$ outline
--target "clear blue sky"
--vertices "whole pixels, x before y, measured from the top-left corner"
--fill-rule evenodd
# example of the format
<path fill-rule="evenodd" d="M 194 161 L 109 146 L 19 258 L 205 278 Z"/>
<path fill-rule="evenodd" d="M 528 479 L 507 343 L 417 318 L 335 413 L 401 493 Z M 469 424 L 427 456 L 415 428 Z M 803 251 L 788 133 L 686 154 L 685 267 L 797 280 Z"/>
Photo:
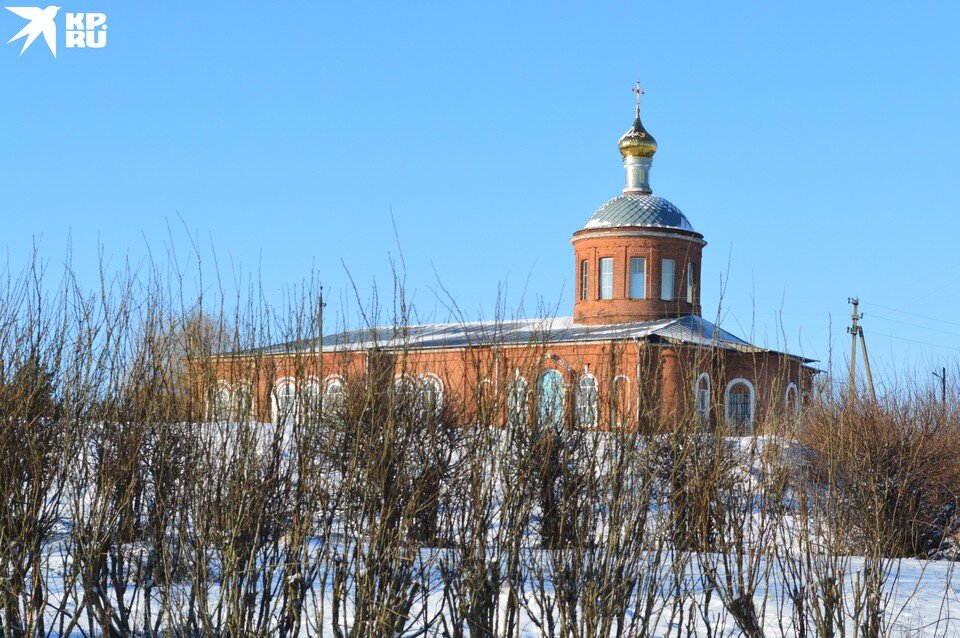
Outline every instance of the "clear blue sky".
<path fill-rule="evenodd" d="M 113 262 L 162 253 L 170 225 L 176 244 L 188 241 L 180 221 L 216 249 L 225 271 L 258 274 L 271 300 L 315 270 L 335 299 L 348 289 L 344 262 L 366 295 L 373 280 L 389 284 L 388 252 L 396 254 L 391 206 L 418 311 L 424 318 L 446 318 L 432 293 L 437 277 L 471 315 L 492 316 L 499 284 L 507 282 L 511 309 L 526 288 L 525 314 L 536 314 L 539 297 L 565 315 L 572 311 L 573 259 L 569 238 L 601 203 L 620 192 L 623 176 L 615 141 L 631 122 L 634 80 L 645 86 L 644 123 L 660 143 L 651 178 L 654 191 L 676 203 L 708 241 L 703 267 L 705 316 L 713 317 L 726 272 L 723 327 L 757 342 L 827 359 L 829 316 L 838 359 L 847 351 L 848 295 L 862 297 L 867 334 L 878 368 L 912 370 L 926 383 L 930 367 L 955 364 L 960 349 L 957 184 L 960 114 L 960 4 L 790 3 L 571 2 L 567 3 L 151 3 L 78 1 L 64 11 L 104 11 L 108 14 L 109 44 L 104 50 L 64 50 L 55 61 L 40 41 L 18 58 L 19 43 L 0 46 L 4 164 L 0 179 L 1 247 L 16 270 L 36 240 L 44 256 L 57 264 L 70 241 L 80 278 L 94 284 L 99 246 Z M 24 25 L 19 17 L 0 10 L 2 42 Z"/>

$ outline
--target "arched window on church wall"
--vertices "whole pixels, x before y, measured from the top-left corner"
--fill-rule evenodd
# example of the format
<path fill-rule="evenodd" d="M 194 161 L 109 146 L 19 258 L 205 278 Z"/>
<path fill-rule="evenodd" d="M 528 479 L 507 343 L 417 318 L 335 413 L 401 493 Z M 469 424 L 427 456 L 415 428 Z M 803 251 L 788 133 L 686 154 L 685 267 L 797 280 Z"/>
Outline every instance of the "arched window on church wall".
<path fill-rule="evenodd" d="M 725 414 L 728 424 L 745 432 L 751 431 L 754 425 L 755 415 L 755 390 L 753 384 L 745 378 L 735 378 L 727 384 L 725 395 Z"/>
<path fill-rule="evenodd" d="M 796 383 L 790 382 L 786 387 L 784 399 L 785 413 L 788 419 L 795 419 L 800 413 L 801 406 L 799 389 Z"/>
<path fill-rule="evenodd" d="M 711 383 L 709 374 L 705 372 L 699 375 L 696 380 L 694 389 L 695 405 L 699 423 L 702 427 L 710 426 Z"/>
<path fill-rule="evenodd" d="M 540 376 L 538 386 L 538 414 L 541 425 L 560 429 L 563 423 L 564 413 L 564 388 L 563 377 L 559 371 L 551 369 L 543 372 Z"/>
<path fill-rule="evenodd" d="M 271 395 L 271 421 L 275 424 L 284 424 L 292 421 L 295 418 L 297 397 L 296 386 L 294 379 L 288 377 L 284 377 L 275 382 Z"/>
<path fill-rule="evenodd" d="M 229 382 L 221 380 L 217 382 L 216 387 L 213 392 L 208 411 L 208 419 L 215 422 L 224 422 L 233 420 L 233 414 L 235 403 L 233 387 Z"/>
<path fill-rule="evenodd" d="M 417 391 L 417 399 L 420 411 L 423 416 L 431 415 L 436 416 L 441 412 L 443 405 L 443 397 L 444 389 L 442 381 L 439 376 L 430 373 L 420 375 Z"/>
<path fill-rule="evenodd" d="M 577 425 L 584 428 L 592 428 L 596 427 L 598 419 L 598 400 L 597 383 L 595 377 L 590 374 L 584 374 L 579 380 L 575 400 L 577 415 Z"/>
<path fill-rule="evenodd" d="M 299 408 L 300 415 L 303 420 L 315 421 L 320 416 L 321 398 L 321 385 L 318 379 L 314 377 L 309 377 L 303 381 Z"/>
<path fill-rule="evenodd" d="M 325 381 L 324 385 L 322 411 L 325 418 L 337 415 L 342 409 L 345 402 L 345 390 L 342 378 L 338 375 L 330 375 Z"/>

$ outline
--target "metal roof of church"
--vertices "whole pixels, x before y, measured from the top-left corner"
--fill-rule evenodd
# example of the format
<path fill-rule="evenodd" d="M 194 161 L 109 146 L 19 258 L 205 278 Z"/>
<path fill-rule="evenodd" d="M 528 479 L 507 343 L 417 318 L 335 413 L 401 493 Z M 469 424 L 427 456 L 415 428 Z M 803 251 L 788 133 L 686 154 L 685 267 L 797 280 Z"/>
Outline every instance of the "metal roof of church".
<path fill-rule="evenodd" d="M 668 342 L 757 353 L 774 352 L 748 343 L 701 317 L 690 316 L 652 321 L 603 325 L 575 324 L 572 317 L 545 318 L 378 327 L 347 331 L 324 336 L 323 349 L 327 351 L 346 351 L 376 348 L 387 350 L 436 349 L 491 345 L 508 346 L 660 338 Z M 264 354 L 318 351 L 318 339 L 308 339 L 269 346 L 255 351 Z M 792 355 L 788 355 L 806 363 L 814 360 Z"/>
<path fill-rule="evenodd" d="M 692 226 L 680 209 L 666 199 L 651 194 L 629 193 L 613 198 L 597 209 L 585 225 L 583 229 L 596 229 L 633 226 L 669 228 L 695 232 Z"/>

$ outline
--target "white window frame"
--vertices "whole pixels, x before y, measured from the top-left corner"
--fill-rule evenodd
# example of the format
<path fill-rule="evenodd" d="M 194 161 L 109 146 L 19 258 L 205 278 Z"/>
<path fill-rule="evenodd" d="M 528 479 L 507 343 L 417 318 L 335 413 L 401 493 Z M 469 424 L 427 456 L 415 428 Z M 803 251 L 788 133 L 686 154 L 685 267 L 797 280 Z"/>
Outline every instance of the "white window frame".
<path fill-rule="evenodd" d="M 563 374 L 558 370 L 551 368 L 542 371 L 538 377 L 537 400 L 538 398 L 537 415 L 541 425 L 548 425 L 544 418 L 545 414 L 544 393 L 545 379 L 549 376 L 556 376 L 559 380 L 557 401 L 559 405 L 559 414 L 555 415 L 555 420 L 548 423 L 558 429 L 563 427 L 565 415 L 565 385 Z"/>
<path fill-rule="evenodd" d="M 580 300 L 589 300 L 589 261 L 585 259 L 580 261 Z"/>
<path fill-rule="evenodd" d="M 416 394 L 418 387 L 418 380 L 413 376 L 407 373 L 395 375 L 393 387 L 395 399 L 399 391 L 409 394 L 411 398 L 416 398 Z"/>
<path fill-rule="evenodd" d="M 694 303 L 694 280 L 693 263 L 688 261 L 686 271 L 686 299 L 687 303 L 692 304 Z"/>
<path fill-rule="evenodd" d="M 233 385 L 227 381 L 223 380 L 218 380 L 212 397 L 208 413 L 208 420 L 212 422 L 228 422 L 233 420 L 234 413 L 236 410 L 236 400 Z"/>
<path fill-rule="evenodd" d="M 675 300 L 675 288 L 676 284 L 675 280 L 676 262 L 674 259 L 661 259 L 661 300 L 666 301 L 671 301 Z M 668 262 L 670 265 L 669 269 L 667 266 Z"/>
<path fill-rule="evenodd" d="M 294 420 L 299 417 L 299 412 L 297 404 L 298 400 L 298 392 L 296 380 L 292 377 L 285 376 L 278 379 L 274 382 L 271 392 L 271 422 L 275 424 L 280 424 L 281 410 L 281 388 L 292 388 L 292 394 L 291 403 L 288 414 L 284 415 L 286 421 Z"/>
<path fill-rule="evenodd" d="M 598 271 L 599 293 L 600 300 L 611 300 L 614 296 L 614 259 L 611 257 L 604 257 L 599 259 Z M 609 265 L 608 271 L 604 273 L 604 264 Z M 609 288 L 609 292 L 607 294 L 607 288 Z"/>
<path fill-rule="evenodd" d="M 300 407 L 302 412 L 311 418 L 315 418 L 319 413 L 319 409 L 322 404 L 322 390 L 323 386 L 319 378 L 314 376 L 308 376 L 303 381 L 300 396 Z"/>
<path fill-rule="evenodd" d="M 337 404 L 343 401 L 344 395 L 344 382 L 342 377 L 338 374 L 331 374 L 326 377 L 322 385 L 322 409 L 325 414 L 330 412 L 329 402 L 334 402 L 334 408 L 340 407 Z M 339 399 L 335 398 L 335 394 L 340 394 Z"/>
<path fill-rule="evenodd" d="M 442 379 L 437 375 L 433 373 L 424 373 L 418 376 L 418 400 L 423 402 L 426 396 L 425 391 L 428 384 L 436 391 L 436 399 L 434 407 L 434 415 L 439 414 L 442 410 L 444 398 L 444 385 Z"/>
<path fill-rule="evenodd" d="M 732 415 L 730 411 L 731 405 L 730 399 L 731 395 L 731 390 L 736 386 L 742 384 L 748 388 L 749 392 L 749 402 L 750 412 L 748 422 L 743 426 L 749 431 L 753 430 L 756 416 L 756 393 L 754 385 L 747 378 L 738 377 L 727 383 L 724 395 L 724 411 L 727 422 L 732 421 Z"/>
<path fill-rule="evenodd" d="M 790 382 L 787 386 L 784 395 L 784 409 L 787 416 L 792 417 L 800 416 L 801 404 L 800 400 L 801 396 L 798 385 L 794 382 Z M 791 410 L 791 392 L 792 390 L 794 400 L 793 409 Z"/>
<path fill-rule="evenodd" d="M 574 398 L 578 426 L 595 428 L 597 426 L 599 413 L 598 406 L 598 388 L 596 377 L 589 373 L 585 373 L 578 379 L 576 393 Z M 591 395 L 583 396 L 585 391 L 591 392 Z M 585 398 L 587 402 L 585 406 L 583 402 Z"/>
<path fill-rule="evenodd" d="M 628 259 L 629 293 L 630 299 L 635 300 L 642 300 L 646 298 L 646 257 L 633 256 Z M 639 295 L 635 295 L 634 286 L 634 278 L 635 272 L 633 266 L 638 260 L 642 265 L 639 274 L 640 286 Z"/>
<path fill-rule="evenodd" d="M 705 426 L 710 424 L 711 397 L 711 381 L 709 373 L 703 372 L 696 379 L 694 385 L 694 393 L 695 407 L 699 420 L 700 424 Z M 701 381 L 705 381 L 706 388 L 701 388 Z"/>

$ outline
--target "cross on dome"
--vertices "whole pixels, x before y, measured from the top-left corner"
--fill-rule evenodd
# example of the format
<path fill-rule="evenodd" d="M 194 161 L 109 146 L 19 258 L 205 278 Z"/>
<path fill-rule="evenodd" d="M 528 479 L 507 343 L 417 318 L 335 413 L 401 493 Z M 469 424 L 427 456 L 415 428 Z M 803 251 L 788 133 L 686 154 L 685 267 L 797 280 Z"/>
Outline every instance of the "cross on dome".
<path fill-rule="evenodd" d="M 657 149 L 656 141 L 650 133 L 645 130 L 640 119 L 640 106 L 641 98 L 644 93 L 639 79 L 632 90 L 635 94 L 636 104 L 636 110 L 635 119 L 632 126 L 619 140 L 619 148 L 624 158 L 652 158 Z M 643 169 L 644 175 L 635 174 L 628 178 L 627 190 L 649 192 L 649 186 L 646 182 L 645 169 Z"/>
<path fill-rule="evenodd" d="M 636 109 L 637 115 L 639 115 L 640 109 L 640 105 L 641 97 L 644 93 L 641 87 L 640 81 L 638 80 L 635 87 L 631 90 L 636 94 Z"/>

